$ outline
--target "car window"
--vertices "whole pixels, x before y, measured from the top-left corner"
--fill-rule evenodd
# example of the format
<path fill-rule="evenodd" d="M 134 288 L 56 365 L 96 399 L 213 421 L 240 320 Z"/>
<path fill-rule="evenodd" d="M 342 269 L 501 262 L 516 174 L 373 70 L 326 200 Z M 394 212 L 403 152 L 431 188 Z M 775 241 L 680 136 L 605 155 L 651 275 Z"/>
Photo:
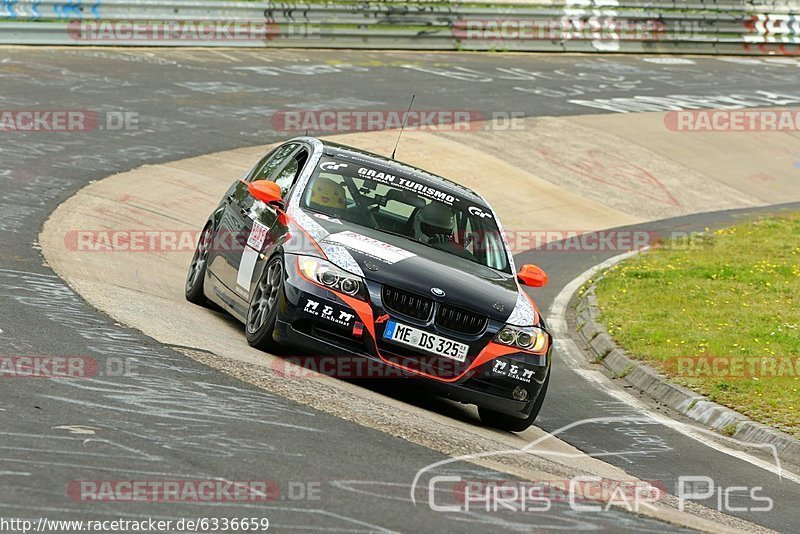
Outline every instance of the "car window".
<path fill-rule="evenodd" d="M 503 272 L 511 272 L 507 252 L 493 213 L 486 206 L 477 204 L 465 198 L 457 198 L 443 191 L 438 191 L 434 185 L 421 183 L 411 178 L 360 168 L 356 165 L 339 163 L 334 160 L 326 160 L 319 163 L 302 195 L 302 207 L 339 219 L 393 233 L 470 260 Z M 444 220 L 452 219 L 450 227 L 439 228 L 435 225 L 426 223 L 425 211 L 429 222 L 437 218 L 432 213 L 444 214 Z"/>
<path fill-rule="evenodd" d="M 281 193 L 284 198 L 291 187 L 302 169 L 308 157 L 308 153 L 306 149 L 301 149 L 289 160 L 281 170 L 277 172 L 273 179 L 281 188 Z"/>
<path fill-rule="evenodd" d="M 299 145 L 295 143 L 291 143 L 277 148 L 261 160 L 257 165 L 254 170 L 248 178 L 250 182 L 258 180 L 269 180 L 274 173 L 281 167 L 298 147 Z"/>

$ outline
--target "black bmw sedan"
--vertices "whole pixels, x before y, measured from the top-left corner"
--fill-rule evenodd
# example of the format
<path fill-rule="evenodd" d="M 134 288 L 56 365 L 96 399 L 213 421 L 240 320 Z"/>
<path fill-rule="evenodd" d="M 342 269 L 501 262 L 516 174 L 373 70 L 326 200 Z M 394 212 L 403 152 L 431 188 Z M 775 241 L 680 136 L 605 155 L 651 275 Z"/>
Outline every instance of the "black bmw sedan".
<path fill-rule="evenodd" d="M 230 187 L 204 227 L 187 276 L 185 298 L 196 304 L 215 304 L 244 323 L 247 341 L 253 346 L 269 351 L 285 345 L 324 358 L 359 358 L 375 366 L 420 380 L 443 396 L 477 406 L 483 423 L 511 431 L 523 431 L 534 421 L 542 405 L 549 381 L 553 341 L 536 306 L 520 286 L 543 286 L 548 276 L 536 266 L 526 265 L 516 269 L 498 216 L 478 193 L 446 179 L 389 158 L 310 137 L 300 137 L 278 146 Z"/>

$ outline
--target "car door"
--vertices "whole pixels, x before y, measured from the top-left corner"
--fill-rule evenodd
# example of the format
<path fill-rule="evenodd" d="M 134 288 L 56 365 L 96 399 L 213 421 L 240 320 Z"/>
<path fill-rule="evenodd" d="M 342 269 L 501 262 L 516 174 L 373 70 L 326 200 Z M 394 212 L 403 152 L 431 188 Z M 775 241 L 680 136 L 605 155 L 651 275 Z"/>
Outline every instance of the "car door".
<path fill-rule="evenodd" d="M 224 200 L 225 205 L 220 219 L 214 248 L 209 257 L 209 268 L 225 287 L 242 299 L 248 299 L 249 287 L 242 288 L 237 285 L 237 280 L 241 279 L 240 268 L 247 269 L 252 261 L 252 252 L 245 259 L 246 264 L 242 266 L 243 256 L 248 248 L 247 244 L 254 226 L 254 220 L 258 218 L 259 224 L 255 229 L 260 233 L 273 227 L 278 214 L 274 207 L 267 206 L 250 195 L 247 186 L 252 181 L 272 178 L 291 161 L 294 154 L 300 147 L 300 143 L 287 143 L 275 149 L 255 165 L 245 178 L 235 183 Z"/>
<path fill-rule="evenodd" d="M 286 219 L 280 217 L 279 209 L 257 200 L 250 196 L 250 201 L 241 212 L 243 216 L 241 235 L 247 235 L 237 272 L 235 291 L 241 297 L 249 301 L 250 292 L 255 286 L 267 262 L 265 260 L 271 257 L 276 248 L 283 242 L 282 238 L 288 230 Z M 278 167 L 266 178 L 255 176 L 255 179 L 266 179 L 276 182 L 281 188 L 282 198 L 287 198 L 309 159 L 310 148 L 302 145 L 291 153 L 291 157 Z"/>

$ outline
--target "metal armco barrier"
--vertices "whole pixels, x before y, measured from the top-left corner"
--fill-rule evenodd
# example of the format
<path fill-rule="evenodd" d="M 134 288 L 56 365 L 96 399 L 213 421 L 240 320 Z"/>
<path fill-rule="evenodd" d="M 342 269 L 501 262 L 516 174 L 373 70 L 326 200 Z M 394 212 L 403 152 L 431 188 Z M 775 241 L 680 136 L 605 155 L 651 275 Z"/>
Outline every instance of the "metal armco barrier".
<path fill-rule="evenodd" d="M 328 2 L 262 2 L 205 0 L 97 0 L 64 2 L 59 0 L 0 0 L 0 44 L 151 46 L 235 46 L 331 48 L 600 52 L 800 55 L 800 1 L 718 0 L 693 1 L 665 0 L 540 0 L 492 2 L 400 2 L 391 0 L 350 3 Z"/>

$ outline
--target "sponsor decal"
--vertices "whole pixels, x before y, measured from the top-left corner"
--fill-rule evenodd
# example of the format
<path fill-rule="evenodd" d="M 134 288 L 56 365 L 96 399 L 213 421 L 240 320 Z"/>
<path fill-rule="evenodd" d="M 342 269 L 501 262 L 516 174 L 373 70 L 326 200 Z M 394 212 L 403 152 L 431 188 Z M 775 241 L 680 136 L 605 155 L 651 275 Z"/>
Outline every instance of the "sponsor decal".
<path fill-rule="evenodd" d="M 348 164 L 344 163 L 330 162 L 325 162 L 320 165 L 320 168 L 323 170 L 335 171 L 341 168 L 347 168 Z"/>
<path fill-rule="evenodd" d="M 247 241 L 247 245 L 244 249 L 241 257 L 237 275 L 237 282 L 236 293 L 245 298 L 249 298 L 249 288 L 251 284 L 252 278 L 260 252 L 268 236 L 268 228 L 255 220 Z"/>
<path fill-rule="evenodd" d="M 330 235 L 324 240 L 331 243 L 340 245 L 348 249 L 356 251 L 366 255 L 380 260 L 388 264 L 393 264 L 398 262 L 415 256 L 415 254 L 385 242 L 360 234 L 350 231 L 345 231 Z"/>
<path fill-rule="evenodd" d="M 307 298 L 302 311 L 305 313 L 345 327 L 350 327 L 355 317 L 354 313 L 346 311 L 338 307 L 309 298 Z"/>
<path fill-rule="evenodd" d="M 499 358 L 494 361 L 491 373 L 497 375 L 527 383 L 530 383 L 532 378 L 534 375 L 534 370 L 526 368 L 522 365 L 516 362 L 503 358 Z"/>
<path fill-rule="evenodd" d="M 259 251 L 260 251 L 267 238 L 268 228 L 262 224 L 256 221 L 255 220 L 252 229 L 248 237 L 247 245 Z"/>
<path fill-rule="evenodd" d="M 492 218 L 492 213 L 483 210 L 477 206 L 469 206 L 468 211 L 471 215 L 482 218 Z"/>
<path fill-rule="evenodd" d="M 368 178 L 381 183 L 390 184 L 441 202 L 451 205 L 455 202 L 461 201 L 460 199 L 452 195 L 425 184 L 392 174 L 377 170 L 364 167 L 362 167 L 357 170 L 359 176 L 363 178 Z"/>

